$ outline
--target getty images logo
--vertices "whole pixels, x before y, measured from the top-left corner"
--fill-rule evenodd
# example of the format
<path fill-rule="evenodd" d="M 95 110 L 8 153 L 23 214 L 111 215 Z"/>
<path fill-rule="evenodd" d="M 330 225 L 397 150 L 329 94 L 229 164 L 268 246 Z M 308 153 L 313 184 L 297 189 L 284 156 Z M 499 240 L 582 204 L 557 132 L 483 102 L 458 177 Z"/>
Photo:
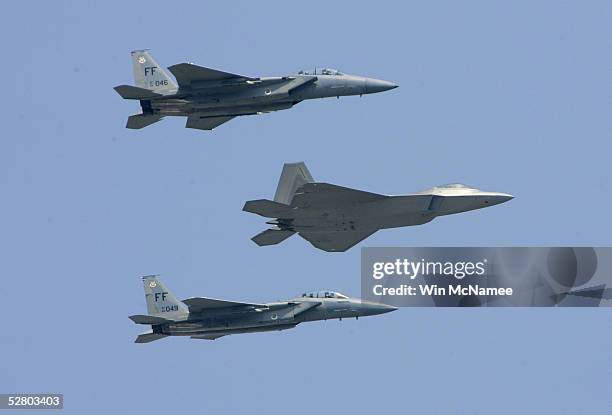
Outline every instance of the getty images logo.
<path fill-rule="evenodd" d="M 397 258 L 395 261 L 383 262 L 375 262 L 372 266 L 372 277 L 377 280 L 390 276 L 395 276 L 406 277 L 413 280 L 419 276 L 452 276 L 459 280 L 467 276 L 481 276 L 486 274 L 488 261 L 486 258 L 481 261 L 476 262 L 472 261 L 426 261 L 424 258 L 419 261 L 412 261 L 406 258 L 402 259 Z"/>

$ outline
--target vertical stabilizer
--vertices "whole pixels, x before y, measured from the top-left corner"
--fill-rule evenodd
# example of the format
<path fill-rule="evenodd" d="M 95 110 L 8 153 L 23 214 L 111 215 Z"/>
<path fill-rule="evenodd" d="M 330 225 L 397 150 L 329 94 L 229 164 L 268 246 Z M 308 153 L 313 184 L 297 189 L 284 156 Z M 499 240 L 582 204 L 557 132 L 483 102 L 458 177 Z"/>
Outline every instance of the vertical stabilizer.
<path fill-rule="evenodd" d="M 283 168 L 278 184 L 274 200 L 276 202 L 290 205 L 296 190 L 301 186 L 305 184 L 315 182 L 304 162 L 299 162 L 297 163 L 288 163 L 284 164 Z"/>
<path fill-rule="evenodd" d="M 172 93 L 176 91 L 178 87 L 174 80 L 154 59 L 147 50 L 139 50 L 131 52 L 135 84 L 138 87 L 161 93 Z"/>
<path fill-rule="evenodd" d="M 154 316 L 161 316 L 168 319 L 172 319 L 180 315 L 188 314 L 188 307 L 182 302 L 176 299 L 176 298 L 166 287 L 160 279 L 156 276 L 144 276 L 143 281 L 148 314 Z"/>

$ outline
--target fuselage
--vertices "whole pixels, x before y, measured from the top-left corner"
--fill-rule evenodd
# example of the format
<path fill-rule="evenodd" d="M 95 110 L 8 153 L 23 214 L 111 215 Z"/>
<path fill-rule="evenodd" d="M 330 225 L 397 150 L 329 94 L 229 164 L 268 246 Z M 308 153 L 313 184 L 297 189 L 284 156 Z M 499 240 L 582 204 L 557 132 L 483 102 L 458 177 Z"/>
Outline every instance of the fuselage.
<path fill-rule="evenodd" d="M 291 216 L 277 219 L 268 223 L 276 225 L 283 229 L 289 229 L 297 232 L 304 231 L 312 232 L 347 231 L 355 231 L 367 229 L 381 229 L 420 225 L 431 221 L 436 217 L 469 211 L 495 205 L 509 200 L 513 197 L 505 193 L 485 192 L 470 188 L 464 187 L 459 189 L 447 191 L 436 188 L 420 193 L 402 196 L 388 196 L 380 199 L 367 202 L 328 205 L 293 209 Z"/>
<path fill-rule="evenodd" d="M 306 295 L 285 302 L 269 303 L 266 309 L 245 311 L 240 309 L 232 309 L 210 310 L 203 313 L 192 313 L 185 316 L 183 320 L 153 326 L 153 332 L 160 334 L 178 336 L 224 335 L 290 329 L 303 322 L 359 317 L 380 314 L 392 311 L 397 308 L 387 305 L 362 301 L 358 299 L 348 298 L 326 298 L 310 297 Z"/>
<path fill-rule="evenodd" d="M 358 76 L 341 74 L 298 74 L 284 77 L 261 78 L 255 81 L 244 82 L 224 81 L 194 84 L 187 88 L 177 90 L 165 97 L 141 101 L 143 113 L 164 116 L 187 116 L 195 114 L 209 117 L 247 115 L 288 109 L 304 100 L 375 93 L 395 88 L 395 84 L 385 81 Z"/>

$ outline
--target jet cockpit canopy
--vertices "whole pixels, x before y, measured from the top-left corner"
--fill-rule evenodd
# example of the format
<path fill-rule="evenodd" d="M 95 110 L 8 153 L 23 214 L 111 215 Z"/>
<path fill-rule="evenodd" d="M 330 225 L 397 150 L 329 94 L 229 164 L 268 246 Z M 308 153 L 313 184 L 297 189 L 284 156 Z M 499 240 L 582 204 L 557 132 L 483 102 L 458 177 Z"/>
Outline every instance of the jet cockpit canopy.
<path fill-rule="evenodd" d="M 323 68 L 319 69 L 315 68 L 314 71 L 306 70 L 301 70 L 297 73 L 300 75 L 344 75 L 343 73 L 335 69 L 329 68 Z"/>
<path fill-rule="evenodd" d="M 460 183 L 451 183 L 433 187 L 422 191 L 415 194 L 430 194 L 453 195 L 464 195 L 471 194 L 479 192 L 479 190 L 470 186 Z"/>
<path fill-rule="evenodd" d="M 338 292 L 330 291 L 318 291 L 314 292 L 303 293 L 300 297 L 317 298 L 329 298 L 344 299 L 348 299 L 349 297 L 345 295 Z"/>
<path fill-rule="evenodd" d="M 448 183 L 450 184 L 445 184 L 437 187 L 447 189 L 467 189 L 471 188 L 470 186 L 460 183 Z"/>

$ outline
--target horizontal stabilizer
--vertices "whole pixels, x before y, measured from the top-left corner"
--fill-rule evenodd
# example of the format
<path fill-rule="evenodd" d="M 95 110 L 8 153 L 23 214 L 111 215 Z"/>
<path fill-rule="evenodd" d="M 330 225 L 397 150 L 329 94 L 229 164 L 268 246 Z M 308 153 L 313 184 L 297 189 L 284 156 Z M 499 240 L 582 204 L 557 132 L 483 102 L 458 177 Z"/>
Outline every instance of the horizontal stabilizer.
<path fill-rule="evenodd" d="M 230 301 L 199 297 L 192 297 L 194 298 L 189 298 L 182 301 L 189 309 L 189 313 L 196 313 L 214 309 L 230 308 L 235 307 L 243 307 L 258 308 L 265 309 L 267 306 L 263 304 L 246 303 Z"/>
<path fill-rule="evenodd" d="M 158 115 L 139 114 L 137 115 L 129 116 L 126 128 L 133 129 L 140 129 L 157 122 L 163 118 Z"/>
<path fill-rule="evenodd" d="M 137 336 L 135 343 L 147 343 L 167 337 L 167 335 L 160 334 L 151 332 L 146 332 L 148 333 L 143 333 Z"/>
<path fill-rule="evenodd" d="M 153 325 L 160 324 L 169 323 L 173 321 L 171 320 L 165 319 L 165 318 L 147 315 L 134 315 L 129 317 L 134 323 L 139 324 Z"/>
<path fill-rule="evenodd" d="M 268 200 L 262 199 L 257 200 L 247 201 L 243 207 L 243 211 L 257 214 L 264 217 L 273 218 L 290 218 L 293 212 L 290 206 L 285 204 Z"/>
<path fill-rule="evenodd" d="M 144 88 L 136 87 L 128 85 L 121 85 L 113 88 L 122 98 L 126 99 L 139 100 L 150 99 L 158 97 L 163 97 L 163 95 Z"/>
<path fill-rule="evenodd" d="M 219 126 L 224 123 L 229 121 L 235 117 L 233 116 L 205 117 L 197 116 L 198 115 L 192 115 L 187 118 L 186 126 L 184 127 L 188 128 L 204 130 L 211 130 Z"/>
<path fill-rule="evenodd" d="M 246 80 L 254 80 L 256 79 L 240 75 L 222 71 L 187 63 L 181 63 L 169 67 L 170 72 L 174 75 L 180 87 L 187 87 L 196 82 L 222 81 L 237 78 L 242 78 Z"/>
<path fill-rule="evenodd" d="M 250 239 L 260 246 L 274 245 L 282 242 L 294 234 L 296 232 L 289 230 L 267 229 Z"/>

